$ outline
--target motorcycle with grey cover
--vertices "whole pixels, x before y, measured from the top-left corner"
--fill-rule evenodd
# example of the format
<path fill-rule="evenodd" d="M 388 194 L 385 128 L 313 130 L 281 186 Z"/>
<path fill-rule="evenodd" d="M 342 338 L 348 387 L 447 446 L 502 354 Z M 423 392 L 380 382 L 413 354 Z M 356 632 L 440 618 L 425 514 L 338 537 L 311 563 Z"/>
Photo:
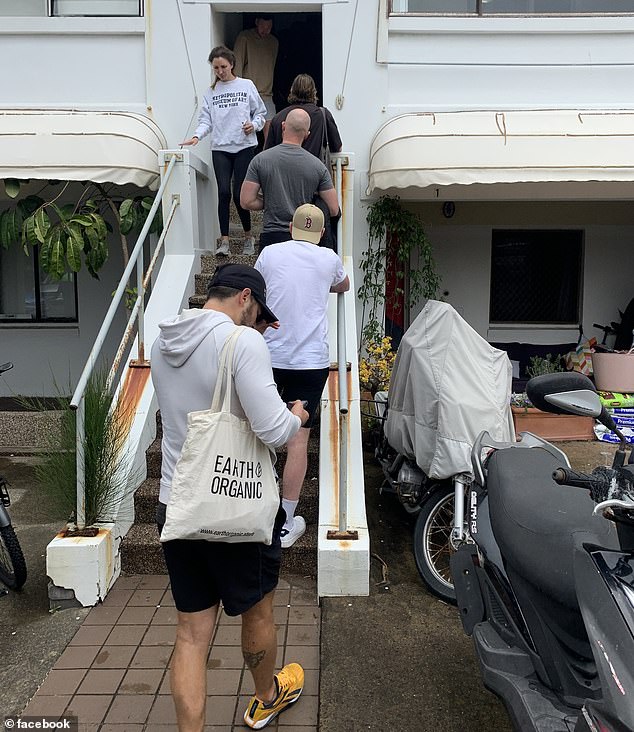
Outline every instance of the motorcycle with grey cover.
<path fill-rule="evenodd" d="M 484 428 L 498 440 L 513 440 L 514 432 L 510 407 L 511 365 L 506 353 L 494 348 L 471 327 L 449 303 L 428 300 L 401 340 L 392 372 L 389 392 L 380 406 L 381 428 L 375 455 L 382 467 L 385 479 L 381 490 L 395 493 L 406 510 L 417 517 L 414 532 L 414 556 L 421 577 L 431 592 L 447 602 L 455 602 L 455 593 L 448 559 L 456 548 L 469 539 L 464 520 L 464 498 L 472 478 L 470 455 L 474 440 Z"/>
<path fill-rule="evenodd" d="M 473 480 L 466 508 L 472 543 L 461 545 L 450 560 L 458 607 L 465 632 L 473 638 L 484 685 L 502 698 L 516 729 L 522 732 L 634 732 L 634 458 L 624 439 L 600 401 L 590 380 L 581 374 L 563 373 L 538 376 L 526 384 L 530 401 L 542 411 L 594 416 L 621 439 L 611 467 L 598 466 L 588 475 L 573 471 L 563 451 L 533 434 L 521 433 L 519 442 L 499 442 L 483 431 L 472 448 Z"/>

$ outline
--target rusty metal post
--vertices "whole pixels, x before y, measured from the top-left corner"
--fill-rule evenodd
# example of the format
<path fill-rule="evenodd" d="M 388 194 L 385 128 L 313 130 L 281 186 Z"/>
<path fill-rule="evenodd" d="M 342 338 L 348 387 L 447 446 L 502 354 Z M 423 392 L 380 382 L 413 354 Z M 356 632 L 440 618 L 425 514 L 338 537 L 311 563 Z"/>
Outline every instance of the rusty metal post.
<path fill-rule="evenodd" d="M 339 502 L 338 531 L 327 531 L 327 539 L 342 540 L 358 539 L 358 532 L 348 530 L 348 451 L 349 429 L 349 401 L 347 373 L 346 316 L 345 310 L 346 302 L 346 293 L 337 293 L 337 352 L 338 374 L 339 419 L 338 424 L 339 456 L 339 477 L 338 494 Z M 335 183 L 340 211 L 343 203 L 343 175 L 341 158 L 336 158 Z M 343 216 L 343 211 L 338 223 L 337 235 L 338 247 L 340 257 L 344 249 L 342 239 L 343 228 L 342 224 Z"/>

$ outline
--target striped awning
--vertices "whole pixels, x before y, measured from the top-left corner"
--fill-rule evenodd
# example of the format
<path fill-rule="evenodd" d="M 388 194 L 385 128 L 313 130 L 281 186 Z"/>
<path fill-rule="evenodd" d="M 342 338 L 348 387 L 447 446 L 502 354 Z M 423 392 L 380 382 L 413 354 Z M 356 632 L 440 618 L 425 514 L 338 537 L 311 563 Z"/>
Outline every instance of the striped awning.
<path fill-rule="evenodd" d="M 368 193 L 385 192 L 418 191 L 418 197 L 431 198 L 433 189 L 504 184 L 599 183 L 634 183 L 634 110 L 532 110 L 528 111 L 482 111 L 403 114 L 388 120 L 377 132 L 371 144 Z"/>

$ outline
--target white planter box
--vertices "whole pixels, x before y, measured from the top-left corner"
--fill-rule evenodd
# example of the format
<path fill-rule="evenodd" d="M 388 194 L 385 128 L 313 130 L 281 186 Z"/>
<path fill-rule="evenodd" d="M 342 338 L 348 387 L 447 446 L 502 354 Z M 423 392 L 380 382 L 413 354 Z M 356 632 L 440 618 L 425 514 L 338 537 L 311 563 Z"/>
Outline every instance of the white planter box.
<path fill-rule="evenodd" d="M 71 592 L 82 606 L 91 606 L 103 600 L 120 573 L 121 564 L 119 550 L 122 538 L 120 527 L 116 524 L 106 523 L 98 525 L 99 531 L 95 537 L 63 537 L 60 532 L 48 545 L 46 555 L 47 575 L 55 586 L 67 591 L 70 598 Z"/>

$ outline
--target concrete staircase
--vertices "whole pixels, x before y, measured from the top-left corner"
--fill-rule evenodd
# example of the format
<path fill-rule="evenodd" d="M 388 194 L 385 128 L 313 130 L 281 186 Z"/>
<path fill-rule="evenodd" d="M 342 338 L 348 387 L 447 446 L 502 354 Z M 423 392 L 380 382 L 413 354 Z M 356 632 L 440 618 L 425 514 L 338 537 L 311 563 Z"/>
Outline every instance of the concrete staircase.
<path fill-rule="evenodd" d="M 161 469 L 161 431 L 160 416 L 157 414 L 157 438 L 146 452 L 147 478 L 134 494 L 135 522 L 122 542 L 121 549 L 122 571 L 129 574 L 163 574 L 166 570 L 155 521 L 155 515 L 158 498 Z M 318 429 L 313 428 L 309 442 L 307 475 L 302 488 L 297 513 L 305 518 L 307 523 L 306 534 L 291 547 L 282 551 L 282 573 L 317 576 L 317 551 L 319 444 Z M 219 263 L 236 262 L 253 265 L 257 257 L 241 255 L 242 241 L 237 223 L 232 223 L 231 254 L 228 258 L 204 254 L 201 258 L 201 273 L 195 277 L 195 294 L 189 298 L 190 307 L 201 307 L 206 299 L 207 281 Z M 286 457 L 285 448 L 278 451 L 276 470 L 281 477 Z M 254 218 L 254 231 L 259 230 L 261 218 L 257 214 Z"/>

